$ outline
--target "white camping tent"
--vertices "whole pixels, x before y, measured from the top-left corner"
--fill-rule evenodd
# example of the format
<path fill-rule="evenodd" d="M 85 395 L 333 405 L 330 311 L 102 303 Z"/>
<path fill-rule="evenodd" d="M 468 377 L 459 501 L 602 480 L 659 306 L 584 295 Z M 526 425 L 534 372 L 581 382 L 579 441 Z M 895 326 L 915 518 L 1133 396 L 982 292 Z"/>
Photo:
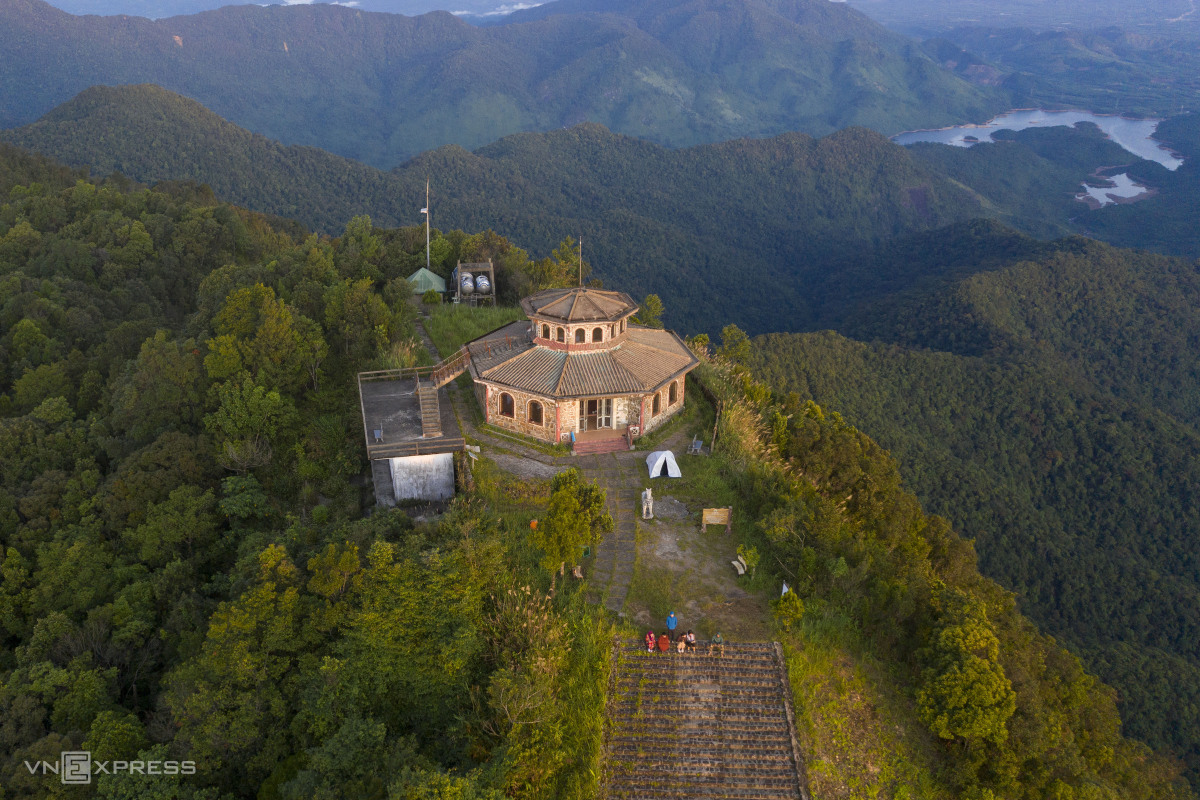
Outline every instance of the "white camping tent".
<path fill-rule="evenodd" d="M 665 476 L 678 478 L 682 476 L 672 451 L 656 451 L 649 454 L 646 459 L 650 478 Z"/>

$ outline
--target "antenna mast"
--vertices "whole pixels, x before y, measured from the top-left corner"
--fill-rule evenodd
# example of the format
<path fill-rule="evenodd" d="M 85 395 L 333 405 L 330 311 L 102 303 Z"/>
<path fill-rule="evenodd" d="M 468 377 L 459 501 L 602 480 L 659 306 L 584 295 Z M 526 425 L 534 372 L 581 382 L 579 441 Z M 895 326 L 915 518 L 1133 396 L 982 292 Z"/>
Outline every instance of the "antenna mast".
<path fill-rule="evenodd" d="M 429 200 L 429 180 L 427 177 L 426 196 L 426 205 L 424 209 L 422 209 L 426 216 L 426 228 L 427 250 L 427 260 L 426 269 L 430 269 L 430 223 Z"/>
<path fill-rule="evenodd" d="M 579 255 L 579 285 L 582 289 L 582 268 L 583 264 L 582 253 L 582 237 L 580 236 L 578 241 Z"/>

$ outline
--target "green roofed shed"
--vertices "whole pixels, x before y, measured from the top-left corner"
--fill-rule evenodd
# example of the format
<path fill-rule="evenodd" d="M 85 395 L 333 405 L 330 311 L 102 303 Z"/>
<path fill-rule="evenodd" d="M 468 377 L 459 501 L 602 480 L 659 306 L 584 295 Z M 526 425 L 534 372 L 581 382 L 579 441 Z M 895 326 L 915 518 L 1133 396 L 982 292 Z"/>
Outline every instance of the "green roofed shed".
<path fill-rule="evenodd" d="M 422 267 L 407 278 L 414 286 L 414 294 L 423 294 L 431 289 L 441 293 L 446 292 L 446 284 L 444 279 L 426 268 Z"/>

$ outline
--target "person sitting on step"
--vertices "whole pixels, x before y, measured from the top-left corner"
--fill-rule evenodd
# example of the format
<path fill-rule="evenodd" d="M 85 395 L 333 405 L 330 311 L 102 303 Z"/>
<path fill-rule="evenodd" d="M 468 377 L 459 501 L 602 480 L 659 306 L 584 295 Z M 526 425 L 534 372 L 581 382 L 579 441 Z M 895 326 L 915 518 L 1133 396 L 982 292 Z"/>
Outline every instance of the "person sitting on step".
<path fill-rule="evenodd" d="M 720 632 L 718 632 L 711 638 L 709 650 L 710 655 L 723 656 L 724 648 L 724 641 Z"/>
<path fill-rule="evenodd" d="M 652 630 L 648 630 L 644 639 L 647 652 L 654 652 L 657 641 L 655 636 Z"/>
<path fill-rule="evenodd" d="M 686 646 L 686 650 L 690 652 L 694 651 L 696 647 L 696 637 L 692 630 L 688 630 L 683 639 Z"/>
<path fill-rule="evenodd" d="M 658 650 L 662 653 L 667 653 L 670 646 L 670 640 L 665 632 L 658 637 L 657 644 Z"/>
<path fill-rule="evenodd" d="M 676 644 L 676 649 L 677 653 L 682 654 L 685 652 L 686 646 L 686 640 L 681 636 Z"/>

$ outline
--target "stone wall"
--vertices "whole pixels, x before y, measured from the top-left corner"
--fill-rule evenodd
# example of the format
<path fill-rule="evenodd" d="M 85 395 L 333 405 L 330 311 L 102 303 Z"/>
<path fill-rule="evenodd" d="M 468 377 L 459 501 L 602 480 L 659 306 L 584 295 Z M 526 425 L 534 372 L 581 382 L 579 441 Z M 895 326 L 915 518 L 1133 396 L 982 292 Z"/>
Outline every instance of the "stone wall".
<path fill-rule="evenodd" d="M 555 421 L 556 405 L 538 396 L 511 389 L 492 386 L 487 393 L 485 405 L 487 422 L 496 426 L 551 443 L 555 443 Z M 538 425 L 529 421 L 529 404 L 532 400 L 542 404 L 542 424 Z M 501 414 L 501 394 L 508 394 L 514 398 L 514 415 L 510 417 Z"/>
<path fill-rule="evenodd" d="M 580 431 L 579 399 L 561 400 L 556 404 L 539 396 L 504 387 L 490 386 L 477 382 L 475 388 L 477 398 L 488 422 L 496 426 L 551 443 L 556 443 L 556 416 L 559 436 Z M 656 416 L 651 415 L 653 394 L 644 396 L 613 396 L 613 429 L 622 429 L 628 425 L 641 425 L 641 434 L 655 430 L 681 410 L 684 404 L 684 378 L 678 378 L 676 382 L 678 392 L 675 404 L 669 404 L 669 384 L 660 390 L 660 413 Z M 529 401 L 541 401 L 543 408 L 543 421 L 540 426 L 529 422 Z M 510 394 L 514 400 L 514 415 L 510 417 L 501 415 L 501 394 Z"/>
<path fill-rule="evenodd" d="M 660 400 L 660 410 L 658 415 L 652 414 L 654 393 L 645 396 L 644 407 L 645 411 L 643 421 L 642 433 L 644 434 L 659 428 L 683 408 L 685 380 L 683 377 L 676 379 L 677 393 L 676 402 L 672 404 L 669 400 L 669 392 L 670 382 L 657 392 Z"/>

